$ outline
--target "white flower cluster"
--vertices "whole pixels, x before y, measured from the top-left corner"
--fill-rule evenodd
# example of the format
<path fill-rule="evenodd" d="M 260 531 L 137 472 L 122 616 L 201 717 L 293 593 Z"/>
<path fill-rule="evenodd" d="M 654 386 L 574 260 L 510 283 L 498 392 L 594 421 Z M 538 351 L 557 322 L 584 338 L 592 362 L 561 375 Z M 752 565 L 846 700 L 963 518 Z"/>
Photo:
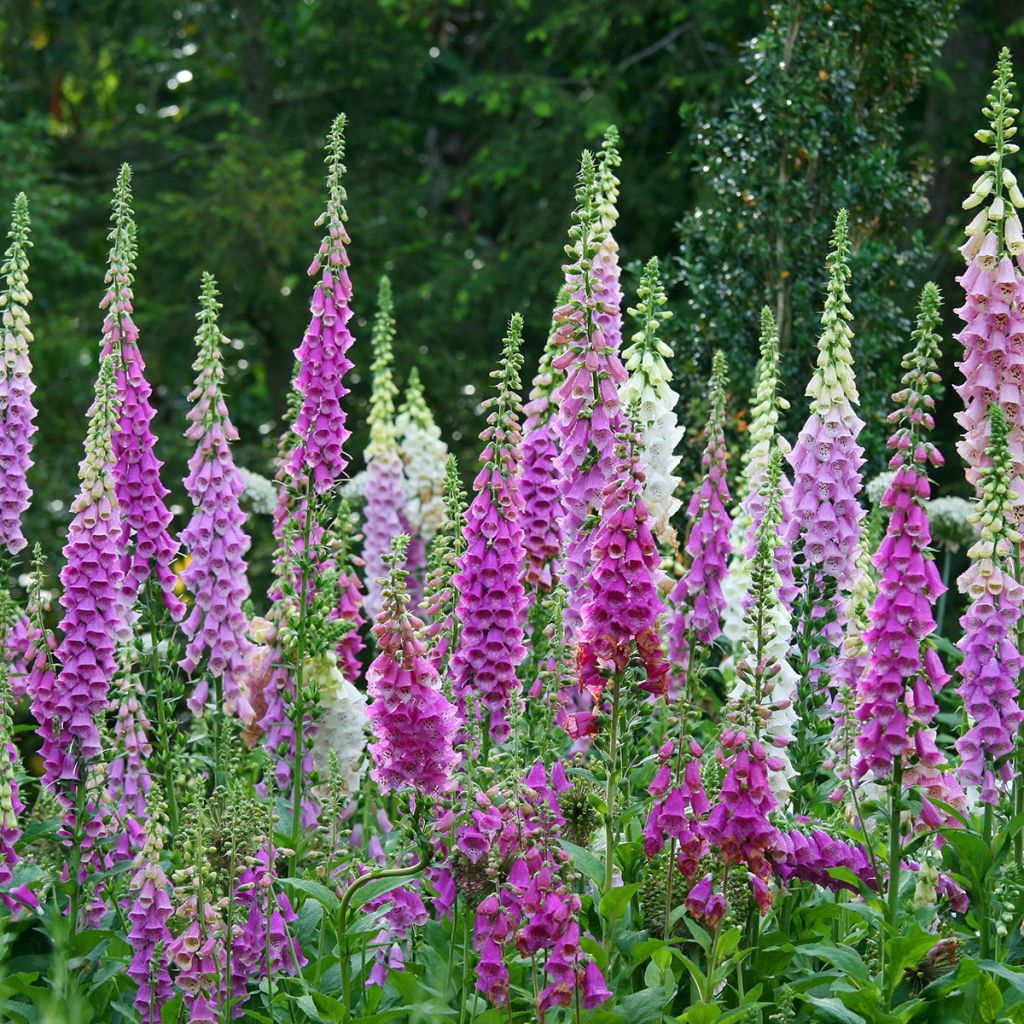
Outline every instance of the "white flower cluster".
<path fill-rule="evenodd" d="M 342 484 L 340 490 L 341 497 L 350 501 L 361 500 L 365 499 L 365 491 L 367 476 L 367 472 L 365 469 L 360 471 L 353 476 L 346 478 Z"/>
<path fill-rule="evenodd" d="M 974 507 L 972 501 L 952 496 L 934 498 L 928 502 L 926 507 L 934 542 L 954 552 L 963 547 L 970 546 L 976 539 L 976 529 L 969 519 Z"/>
<path fill-rule="evenodd" d="M 675 452 L 685 432 L 679 424 L 675 409 L 679 396 L 670 386 L 672 375 L 666 360 L 673 358 L 673 349 L 656 335 L 658 326 L 673 315 L 663 308 L 667 299 L 658 274 L 658 262 L 655 257 L 646 266 L 638 291 L 637 307 L 628 311 L 639 322 L 640 328 L 632 337 L 630 346 L 623 353 L 625 369 L 630 374 L 620 391 L 620 403 L 632 418 L 642 441 L 641 463 L 645 472 L 644 499 L 652 516 L 652 530 L 662 543 L 671 546 L 677 542 L 671 520 L 682 502 L 675 496 L 679 483 L 676 471 L 681 457 Z"/>
<path fill-rule="evenodd" d="M 241 497 L 243 502 L 248 505 L 252 512 L 261 515 L 272 515 L 276 507 L 278 496 L 278 485 L 273 481 L 257 473 L 240 466 L 238 470 L 244 482 L 245 489 Z"/>
<path fill-rule="evenodd" d="M 722 632 L 735 651 L 746 630 L 744 600 L 749 590 L 751 581 L 750 563 L 744 554 L 748 524 L 742 513 L 738 513 L 733 520 L 730 531 L 730 545 L 732 553 L 727 574 L 721 582 L 725 606 L 722 619 Z"/>
<path fill-rule="evenodd" d="M 972 158 L 971 164 L 982 171 L 971 187 L 971 193 L 962 205 L 963 209 L 982 207 L 965 229 L 969 240 L 961 250 L 968 263 L 983 249 L 988 235 L 1002 230 L 1005 248 L 1013 257 L 1024 253 L 1024 231 L 1017 211 L 1024 207 L 1024 195 L 1013 172 L 1007 165 L 1006 157 L 1020 151 L 1017 143 L 1009 141 L 1015 134 L 1014 117 L 1018 111 L 1012 107 L 1012 87 L 1010 57 L 1007 50 L 999 58 L 993 90 L 988 94 L 985 114 L 990 117 L 991 127 L 975 132 L 975 139 L 992 150 Z"/>
<path fill-rule="evenodd" d="M 410 373 L 403 404 L 396 417 L 396 427 L 405 473 L 407 501 L 406 514 L 410 525 L 426 543 L 431 541 L 446 520 L 443 492 L 448 450 L 425 399 L 417 369 L 413 367 Z"/>
<path fill-rule="evenodd" d="M 329 650 L 306 661 L 305 670 L 310 681 L 318 684 L 322 714 L 318 721 L 313 751 L 315 764 L 320 772 L 326 776 L 329 763 L 329 753 L 333 751 L 336 756 L 341 784 L 347 793 L 357 792 L 362 777 L 368 720 L 365 697 L 345 677 L 338 666 L 336 654 Z"/>
<path fill-rule="evenodd" d="M 772 693 L 763 702 L 771 709 L 763 727 L 765 737 L 783 742 L 779 745 L 772 744 L 770 754 L 780 762 L 780 767 L 769 771 L 769 784 L 780 807 L 785 807 L 793 796 L 790 781 L 797 773 L 787 752 L 786 743 L 793 740 L 797 716 L 796 707 L 798 676 L 788 660 L 792 629 L 790 613 L 778 599 L 777 594 L 769 603 L 763 628 L 766 640 L 763 651 L 765 664 L 778 666 L 780 671 L 771 679 Z M 742 639 L 739 655 L 753 664 L 757 642 L 756 629 L 751 623 Z M 738 702 L 749 694 L 749 685 L 740 679 L 731 694 L 731 699 Z"/>

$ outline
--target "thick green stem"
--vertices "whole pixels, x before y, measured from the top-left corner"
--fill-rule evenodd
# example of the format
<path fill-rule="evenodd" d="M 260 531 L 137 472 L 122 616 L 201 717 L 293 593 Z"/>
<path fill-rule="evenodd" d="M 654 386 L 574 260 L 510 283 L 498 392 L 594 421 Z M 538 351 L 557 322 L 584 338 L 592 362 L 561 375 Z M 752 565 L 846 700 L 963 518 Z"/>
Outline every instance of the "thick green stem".
<path fill-rule="evenodd" d="M 605 854 L 605 877 L 604 892 L 611 891 L 614 877 L 615 843 L 615 790 L 617 782 L 618 736 L 619 715 L 621 692 L 621 678 L 617 674 L 612 681 L 612 705 L 609 741 L 606 795 L 605 830 L 606 849 Z M 611 921 L 606 919 L 604 923 L 604 944 L 606 949 L 610 951 L 612 942 L 612 928 Z"/>
<path fill-rule="evenodd" d="M 982 959 L 986 959 L 990 956 L 991 940 L 989 894 L 987 881 L 984 881 L 980 895 L 978 909 L 979 939 L 979 954 Z M 983 839 L 990 858 L 992 850 L 993 824 L 993 807 L 992 803 L 986 803 L 983 818 Z"/>
<path fill-rule="evenodd" d="M 336 933 L 340 968 L 342 979 L 343 1013 L 342 1019 L 347 1022 L 350 1018 L 351 959 L 348 946 L 347 923 L 351 902 L 357 891 L 374 880 L 410 876 L 418 873 L 429 864 L 433 851 L 428 847 L 422 847 L 418 861 L 411 865 L 369 872 L 353 881 L 343 895 L 337 912 Z"/>
<path fill-rule="evenodd" d="M 900 879 L 901 836 L 900 819 L 900 812 L 902 800 L 902 762 L 897 759 L 894 763 L 892 778 L 890 784 L 890 827 L 888 896 L 887 903 L 887 918 L 890 929 L 895 929 L 897 917 Z"/>
<path fill-rule="evenodd" d="M 163 676 L 159 661 L 156 636 L 156 618 L 151 581 L 147 581 L 146 587 L 150 632 L 150 656 L 151 672 L 156 691 L 155 700 L 157 723 L 157 735 L 159 739 L 161 768 L 164 776 L 164 786 L 167 803 L 169 835 L 172 840 L 177 834 L 179 822 L 179 813 L 173 771 L 173 760 L 171 756 L 167 717 L 165 711 L 166 698 L 164 693 Z"/>
<path fill-rule="evenodd" d="M 303 508 L 303 538 L 301 552 L 299 599 L 299 617 L 297 633 L 295 668 L 296 690 L 292 725 L 295 754 L 292 772 L 291 874 L 295 874 L 299 857 L 298 849 L 301 832 L 301 808 L 304 782 L 303 755 L 305 704 L 305 684 L 304 677 L 310 558 L 309 544 L 311 532 L 312 514 L 311 504 L 312 486 L 310 475 L 307 480 Z"/>

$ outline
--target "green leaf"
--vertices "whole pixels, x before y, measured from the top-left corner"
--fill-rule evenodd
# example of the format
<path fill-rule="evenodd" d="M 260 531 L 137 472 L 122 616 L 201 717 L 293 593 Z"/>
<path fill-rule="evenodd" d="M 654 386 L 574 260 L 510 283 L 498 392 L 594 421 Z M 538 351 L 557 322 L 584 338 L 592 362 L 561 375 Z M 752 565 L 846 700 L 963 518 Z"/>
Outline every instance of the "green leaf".
<path fill-rule="evenodd" d="M 918 926 L 910 935 L 900 935 L 889 939 L 886 946 L 886 979 L 890 992 L 894 990 L 901 980 L 906 968 L 918 963 L 924 954 L 931 950 L 939 940 L 934 934 L 925 932 Z"/>
<path fill-rule="evenodd" d="M 620 1011 L 630 1024 L 653 1024 L 661 1020 L 666 1003 L 673 998 L 675 990 L 662 987 L 648 989 L 625 996 L 618 1003 L 616 1009 Z"/>
<path fill-rule="evenodd" d="M 574 866 L 586 877 L 593 881 L 599 889 L 603 886 L 605 877 L 605 867 L 591 852 L 566 840 L 559 840 L 559 844 L 570 857 Z"/>
<path fill-rule="evenodd" d="M 332 913 L 336 912 L 340 906 L 340 901 L 337 896 L 332 890 L 320 883 L 300 878 L 280 878 L 277 883 L 284 887 L 304 894 L 315 900 L 328 911 Z"/>
<path fill-rule="evenodd" d="M 796 953 L 822 960 L 838 969 L 849 977 L 859 982 L 865 982 L 869 980 L 869 970 L 857 952 L 849 947 L 842 945 L 834 945 L 823 943 L 802 945 L 796 948 Z"/>
<path fill-rule="evenodd" d="M 721 1011 L 716 1005 L 700 1003 L 692 1006 L 676 1019 L 683 1024 L 714 1024 L 721 1018 Z"/>
<path fill-rule="evenodd" d="M 816 1008 L 818 1012 L 813 1019 L 830 1024 L 868 1024 L 863 1017 L 849 1009 L 840 1000 L 833 998 L 821 998 L 808 995 L 803 995 L 803 1000 Z"/>
<path fill-rule="evenodd" d="M 599 905 L 599 911 L 602 917 L 611 923 L 623 917 L 631 899 L 640 886 L 635 882 L 610 889 L 601 898 Z"/>
<path fill-rule="evenodd" d="M 1002 994 L 996 984 L 988 974 L 982 974 L 979 979 L 978 1005 L 982 1020 L 987 1024 L 992 1024 L 998 1016 L 1003 1004 Z"/>
<path fill-rule="evenodd" d="M 350 904 L 350 910 L 354 911 L 375 899 L 389 892 L 407 885 L 410 881 L 410 875 L 388 878 L 382 878 L 369 882 L 357 890 Z"/>
<path fill-rule="evenodd" d="M 180 992 L 161 1007 L 161 1020 L 162 1024 L 174 1024 L 178 1019 L 181 1009 L 183 998 Z"/>

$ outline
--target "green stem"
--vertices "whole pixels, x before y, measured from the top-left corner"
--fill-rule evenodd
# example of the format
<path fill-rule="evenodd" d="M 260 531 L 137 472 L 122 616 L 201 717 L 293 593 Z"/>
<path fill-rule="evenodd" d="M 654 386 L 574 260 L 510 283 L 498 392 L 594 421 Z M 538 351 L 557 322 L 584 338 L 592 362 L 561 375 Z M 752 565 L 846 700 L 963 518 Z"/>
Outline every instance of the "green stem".
<path fill-rule="evenodd" d="M 149 613 L 150 639 L 150 657 L 151 671 L 156 691 L 156 701 L 157 734 L 160 745 L 160 758 L 163 775 L 168 814 L 168 830 L 172 840 L 176 836 L 180 819 L 173 773 L 173 760 L 171 756 L 167 717 L 165 713 L 166 700 L 163 684 L 164 680 L 160 667 L 157 646 L 156 618 L 151 579 L 146 585 L 147 604 Z"/>
<path fill-rule="evenodd" d="M 429 864 L 433 851 L 427 846 L 421 848 L 419 858 L 416 863 L 403 867 L 378 870 L 359 877 L 351 883 L 342 898 L 337 913 L 336 933 L 338 946 L 339 963 L 342 978 L 343 1011 L 342 1020 L 346 1021 L 350 1019 L 351 960 L 348 945 L 347 923 L 351 901 L 358 890 L 373 881 L 388 878 L 395 878 L 417 874 Z"/>
<path fill-rule="evenodd" d="M 988 884 L 986 879 L 982 884 L 978 909 L 979 939 L 979 952 L 981 959 L 988 959 L 991 945 L 990 928 L 990 914 Z M 992 851 L 993 821 L 993 805 L 986 802 L 983 820 L 983 840 L 990 859 Z"/>
<path fill-rule="evenodd" d="M 612 706 L 608 755 L 609 761 L 606 792 L 606 819 L 605 892 L 611 890 L 614 874 L 614 801 L 617 778 L 618 724 L 621 690 L 621 678 L 616 674 L 612 684 Z M 610 930 L 607 938 L 610 940 Z"/>
<path fill-rule="evenodd" d="M 901 832 L 900 825 L 900 811 L 902 795 L 902 762 L 897 759 L 894 763 L 892 779 L 890 785 L 890 820 L 889 873 L 887 908 L 887 918 L 890 929 L 895 930 L 898 910 L 898 904 L 900 877 Z"/>
<path fill-rule="evenodd" d="M 298 849 L 301 832 L 301 808 L 304 781 L 303 756 L 305 705 L 304 663 L 305 656 L 310 555 L 309 546 L 312 518 L 311 498 L 312 492 L 312 477 L 307 475 L 306 488 L 303 507 L 303 537 L 302 541 L 299 598 L 299 613 L 295 665 L 296 690 L 292 726 L 295 752 L 292 775 L 291 874 L 296 874 L 299 853 Z"/>
<path fill-rule="evenodd" d="M 950 580 L 952 560 L 952 550 L 946 545 L 943 556 L 941 574 L 944 589 L 938 600 L 936 612 L 936 633 L 944 636 L 944 622 L 948 591 Z"/>
<path fill-rule="evenodd" d="M 700 994 L 701 1003 L 711 1005 L 714 1001 L 714 978 L 717 968 L 719 942 L 724 922 L 720 920 L 716 925 L 711 949 L 708 956 L 707 971 L 705 978 L 705 983 Z M 722 890 L 726 891 L 729 874 L 729 866 L 727 865 L 723 874 L 722 885 Z"/>

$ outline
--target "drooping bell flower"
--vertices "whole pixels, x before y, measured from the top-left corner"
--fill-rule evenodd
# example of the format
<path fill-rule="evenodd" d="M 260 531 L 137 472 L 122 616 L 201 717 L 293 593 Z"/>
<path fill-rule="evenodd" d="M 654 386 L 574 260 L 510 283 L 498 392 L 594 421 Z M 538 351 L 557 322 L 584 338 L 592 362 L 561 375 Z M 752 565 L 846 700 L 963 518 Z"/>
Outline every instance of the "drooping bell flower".
<path fill-rule="evenodd" d="M 783 582 L 778 567 L 777 555 L 783 523 L 783 454 L 776 437 L 769 445 L 767 471 L 760 483 L 755 515 L 757 519 L 745 570 L 749 583 L 744 602 L 747 606 L 746 628 L 736 651 L 736 684 L 729 699 L 735 704 L 746 702 L 756 711 L 758 736 L 773 748 L 768 764 L 770 784 L 775 802 L 782 807 L 789 803 L 793 792 L 791 780 L 798 774 L 786 749 L 794 740 L 798 676 L 789 660 L 792 625 L 789 611 L 782 599 Z"/>
<path fill-rule="evenodd" d="M 172 567 L 179 551 L 169 532 L 172 516 L 164 499 L 169 492 L 160 479 L 161 462 L 155 455 L 156 438 L 151 427 L 156 412 L 151 402 L 152 388 L 145 376 L 145 364 L 138 344 L 139 331 L 133 320 L 133 284 L 137 253 L 136 230 L 132 209 L 131 170 L 125 163 L 120 170 L 112 203 L 109 266 L 105 280 L 107 290 L 99 307 L 105 310 L 101 356 L 113 359 L 120 417 L 113 435 L 114 475 L 117 498 L 121 511 L 124 606 L 130 610 L 141 587 L 153 576 L 159 584 L 165 604 L 175 619 L 181 616 L 185 608 L 176 594 L 177 578 Z"/>
<path fill-rule="evenodd" d="M 656 625 L 663 609 L 658 590 L 663 577 L 650 514 L 643 496 L 645 478 L 641 464 L 640 445 L 632 430 L 625 430 L 617 447 L 617 466 L 611 480 L 606 484 L 600 519 L 593 533 L 591 569 L 587 577 L 587 596 L 577 640 L 580 683 L 598 703 L 610 676 L 621 675 L 634 658 L 644 667 L 645 677 L 639 687 L 659 697 L 667 694 L 668 665 Z M 570 734 L 576 731 L 570 714 Z"/>
<path fill-rule="evenodd" d="M 558 347 L 558 337 L 553 324 L 547 343 L 541 355 L 524 413 L 520 485 L 523 501 L 522 519 L 527 560 L 523 579 L 530 589 L 549 591 L 555 581 L 562 550 L 562 505 L 556 461 L 558 450 L 552 432 L 552 419 L 555 413 L 555 393 L 564 380 L 563 372 L 554 368 L 553 363 Z M 560 293 L 557 307 L 562 307 L 568 298 L 564 290 Z"/>
<path fill-rule="evenodd" d="M 31 246 L 28 201 L 24 193 L 19 193 L 14 202 L 9 238 L 11 242 L 0 270 L 5 280 L 5 288 L 0 294 L 0 337 L 3 341 L 0 345 L 0 550 L 12 556 L 22 550 L 26 543 L 21 527 L 21 519 L 30 504 L 31 492 L 27 482 L 27 474 L 32 465 L 32 437 L 37 429 L 34 421 L 37 414 L 31 398 L 34 390 L 28 347 L 32 337 L 27 306 L 32 298 L 28 285 L 28 250 Z"/>
<path fill-rule="evenodd" d="M 428 657 L 422 637 L 423 623 L 408 611 L 404 564 L 407 538 L 400 534 L 392 542 L 392 552 L 384 558 L 388 573 L 381 593 L 382 609 L 373 628 L 380 653 L 367 672 L 367 694 L 373 700 L 367 711 L 375 740 L 370 748 L 374 764 L 371 774 L 384 794 L 404 789 L 431 796 L 452 788 L 454 768 L 458 759 L 453 746 L 457 723 L 457 712 L 442 694 L 436 669 Z"/>
<path fill-rule="evenodd" d="M 136 670 L 136 653 L 131 644 L 122 645 L 119 661 L 122 670 L 110 704 L 116 708 L 117 717 L 113 732 L 113 748 L 107 770 L 107 797 L 111 806 L 123 817 L 142 820 L 147 815 L 148 797 L 153 782 L 149 767 L 153 749 L 149 737 L 152 726 L 145 709 L 145 692 Z"/>
<path fill-rule="evenodd" d="M 386 573 L 385 561 L 394 537 L 401 533 L 406 494 L 402 460 L 395 428 L 395 399 L 398 393 L 393 376 L 393 340 L 395 334 L 391 286 L 388 277 L 381 277 L 377 312 L 372 337 L 374 359 L 371 368 L 373 379 L 369 417 L 370 439 L 366 452 L 364 547 L 363 555 L 366 585 L 365 608 L 368 617 L 375 618 L 382 608 L 382 581 Z"/>
<path fill-rule="evenodd" d="M 727 865 L 743 865 L 747 869 L 754 895 L 763 913 L 770 907 L 772 899 L 766 884 L 772 875 L 772 853 L 780 841 L 780 833 L 769 818 L 776 805 L 769 781 L 770 758 L 762 742 L 748 729 L 729 726 L 722 734 L 716 755 L 725 773 L 717 799 L 704 823 L 703 830 L 708 841 Z"/>
<path fill-rule="evenodd" d="M 426 400 L 418 369 L 415 365 L 410 371 L 403 400 L 395 421 L 404 470 L 406 487 L 405 519 L 410 537 L 409 571 L 417 602 L 422 596 L 426 549 L 444 522 L 445 510 L 443 492 L 448 450 Z"/>
<path fill-rule="evenodd" d="M 8 710 L 11 705 L 11 694 L 9 686 L 8 666 L 0 659 L 0 899 L 11 911 L 26 903 L 10 893 L 14 867 L 20 859 L 17 846 L 22 833 L 19 823 L 19 817 L 25 808 L 20 796 L 17 766 L 20 762 L 20 755 L 14 743 L 13 724 Z M 0 622 L 0 637 L 4 631 Z"/>
<path fill-rule="evenodd" d="M 861 549 L 858 560 L 859 577 L 852 590 L 847 606 L 847 620 L 845 637 L 837 659 L 833 681 L 835 696 L 829 711 L 832 721 L 832 735 L 822 767 L 847 785 L 836 787 L 828 799 L 834 802 L 842 801 L 849 796 L 851 786 L 855 785 L 855 767 L 858 759 L 857 740 L 859 725 L 855 713 L 858 696 L 858 685 L 867 667 L 871 651 L 863 636 L 871 627 L 869 612 L 877 597 L 878 588 L 870 552 L 866 544 Z"/>
<path fill-rule="evenodd" d="M 453 691 L 458 700 L 460 714 L 466 718 L 468 694 L 474 694 L 477 713 L 486 713 L 491 739 L 500 744 L 511 734 L 507 713 L 521 686 L 515 671 L 525 656 L 524 633 L 526 602 L 521 573 L 525 558 L 521 518 L 524 501 L 519 490 L 518 459 L 521 436 L 520 370 L 522 363 L 522 316 L 513 315 L 505 340 L 500 368 L 492 373 L 497 393 L 486 401 L 487 425 L 481 435 L 484 445 L 480 460 L 483 465 L 474 482 L 475 495 L 467 514 L 463 533 L 465 546 L 453 584 L 459 595 L 457 613 L 461 632 L 450 665 Z"/>
<path fill-rule="evenodd" d="M 852 368 L 850 313 L 848 292 L 850 249 L 847 212 L 840 209 L 836 219 L 816 368 L 805 392 L 810 401 L 810 414 L 788 459 L 795 473 L 791 498 L 792 517 L 787 528 L 786 542 L 797 552 L 796 583 L 810 605 L 813 621 L 831 620 L 821 625 L 821 633 L 832 650 L 819 652 L 812 680 L 828 680 L 842 638 L 847 597 L 856 581 L 862 510 L 859 500 L 863 454 L 857 440 L 863 424 L 855 412 L 859 400 Z"/>
<path fill-rule="evenodd" d="M 691 525 L 685 548 L 689 561 L 688 567 L 676 584 L 671 595 L 673 614 L 670 626 L 670 652 L 674 666 L 685 673 L 689 664 L 691 641 L 709 646 L 721 635 L 724 604 L 722 582 L 728 571 L 731 521 L 728 509 L 730 498 L 726 475 L 727 454 L 724 431 L 727 378 L 724 354 L 716 351 L 710 385 L 708 424 L 705 433 L 706 441 L 702 461 L 704 472 L 700 485 L 692 496 L 687 510 Z"/>
<path fill-rule="evenodd" d="M 229 417 L 223 391 L 222 334 L 217 321 L 219 305 L 214 277 L 204 272 L 197 339 L 196 382 L 191 394 L 186 437 L 196 445 L 184 484 L 194 506 L 194 513 L 180 538 L 190 557 L 182 579 L 192 598 L 191 609 L 181 625 L 188 640 L 182 666 L 190 675 L 203 668 L 197 686 L 209 687 L 208 675 L 222 683 L 224 712 L 251 720 L 253 711 L 239 684 L 246 664 L 248 619 L 242 607 L 250 595 L 245 556 L 251 542 L 244 529 L 247 516 L 238 503 L 245 486 L 229 447 L 239 436 Z"/>
<path fill-rule="evenodd" d="M 127 915 L 130 924 L 127 939 L 133 953 L 127 972 L 137 987 L 134 1006 L 143 1024 L 160 1024 L 162 1008 L 174 993 L 169 969 L 168 948 L 172 940 L 168 923 L 172 915 L 169 880 L 160 864 L 163 842 L 162 835 L 164 824 L 160 800 L 153 800 L 145 826 L 145 838 L 135 859 L 129 887 L 131 902 Z"/>
<path fill-rule="evenodd" d="M 66 611 L 59 627 L 61 638 L 55 655 L 61 670 L 53 684 L 52 699 L 46 703 L 53 720 L 42 721 L 44 781 L 65 795 L 83 781 L 82 767 L 102 753 L 98 724 L 106 712 L 109 686 L 117 670 L 115 654 L 117 641 L 124 635 L 122 523 L 115 489 L 114 458 L 111 437 L 119 418 L 114 360 L 110 356 L 102 358 L 84 446 L 85 454 L 79 465 L 80 492 L 71 509 L 73 517 L 63 552 L 66 563 L 60 574 L 63 590 L 60 602 Z"/>
<path fill-rule="evenodd" d="M 652 530 L 659 541 L 670 548 L 676 546 L 676 536 L 671 521 L 682 502 L 675 496 L 680 481 L 676 475 L 680 457 L 675 451 L 685 432 L 679 422 L 675 407 L 680 396 L 671 388 L 672 373 L 666 361 L 675 358 L 671 346 L 657 335 L 659 326 L 673 316 L 665 307 L 667 298 L 661 282 L 657 257 L 652 257 L 645 267 L 637 293 L 637 306 L 627 311 L 637 321 L 638 329 L 622 356 L 629 378 L 620 390 L 620 400 L 624 408 L 633 409 L 633 420 L 641 440 L 640 458 L 645 478 L 643 497 L 652 518 Z"/>
<path fill-rule="evenodd" d="M 962 681 L 959 690 L 971 726 L 955 744 L 961 760 L 956 774 L 961 784 L 980 787 L 982 802 L 995 804 L 1016 775 L 1013 758 L 1024 713 L 1020 707 L 1017 681 L 1024 666 L 1024 658 L 1018 646 L 1018 626 L 1024 604 L 1024 589 L 1014 576 L 1016 553 L 1022 537 L 1014 519 L 1019 482 L 1014 480 L 1013 458 L 1009 450 L 1008 425 L 999 405 L 991 406 L 991 431 L 986 463 L 980 470 L 981 499 L 971 518 L 980 536 L 969 550 L 970 564 L 958 581 L 959 590 L 967 596 L 968 608 L 961 620 L 964 634 L 958 645 L 965 658 L 958 668 Z"/>
<path fill-rule="evenodd" d="M 790 405 L 780 392 L 778 334 L 771 310 L 765 307 L 761 316 L 760 354 L 757 378 L 750 404 L 750 424 L 746 435 L 747 447 L 743 455 L 739 479 L 740 501 L 732 523 L 731 540 L 733 550 L 724 591 L 726 600 L 723 616 L 723 632 L 734 645 L 740 642 L 745 630 L 744 613 L 749 604 L 750 564 L 756 534 L 763 512 L 763 492 L 773 449 L 787 457 L 791 447 L 779 429 L 779 423 Z M 781 539 L 776 549 L 776 564 L 782 582 L 781 597 L 787 608 L 792 600 L 792 551 Z M 779 480 L 781 508 L 780 533 L 785 534 L 789 524 L 791 484 L 784 471 Z"/>
<path fill-rule="evenodd" d="M 949 678 L 935 651 L 926 640 L 935 627 L 933 604 L 945 590 L 929 550 L 931 538 L 925 504 L 930 496 L 929 467 L 942 465 L 941 455 L 927 437 L 934 425 L 934 389 L 940 379 L 938 372 L 939 339 L 935 331 L 940 319 L 938 289 L 931 283 L 923 289 L 912 351 L 904 358 L 902 388 L 892 396 L 897 409 L 888 418 L 897 427 L 887 443 L 893 453 L 888 467 L 896 473 L 881 503 L 890 513 L 885 536 L 873 559 L 878 577 L 878 594 L 868 614 L 871 626 L 863 635 L 871 655 L 857 686 L 856 716 L 859 722 L 857 778 L 870 772 L 877 782 L 890 777 L 897 762 L 905 780 L 914 764 L 933 769 L 945 759 L 936 746 L 934 730 L 929 727 L 937 712 L 936 694 Z"/>
<path fill-rule="evenodd" d="M 965 303 L 955 311 L 966 324 L 957 336 L 964 348 L 962 361 L 958 365 L 965 379 L 956 389 L 965 405 L 956 418 L 966 433 L 957 448 L 965 464 L 967 478 L 980 494 L 982 467 L 988 463 L 990 406 L 999 405 L 1007 424 L 1012 478 L 1015 482 L 1024 470 L 1024 402 L 1020 390 L 1024 373 L 1024 277 L 1024 241 L 1020 211 L 1024 206 L 1024 196 L 1011 169 L 1018 147 L 1012 136 L 1016 130 L 1011 57 L 1005 47 L 999 56 L 992 91 L 988 94 L 985 112 L 991 126 L 976 133 L 976 138 L 991 151 L 971 161 L 982 169 L 963 208 L 977 211 L 966 228 L 967 240 L 960 250 L 968 265 L 959 281 L 965 293 Z M 1014 519 L 1019 527 L 1024 517 L 1024 489 L 1014 486 Z"/>
<path fill-rule="evenodd" d="M 574 639 L 586 598 L 584 581 L 589 570 L 591 537 L 587 518 L 598 509 L 613 466 L 615 437 L 624 425 L 618 392 L 627 375 L 616 350 L 619 339 L 613 332 L 620 315 L 604 279 L 598 276 L 595 261 L 607 234 L 603 224 L 608 201 L 600 190 L 600 177 L 591 152 L 583 152 L 569 245 L 571 262 L 565 267 L 568 301 L 554 312 L 555 336 L 559 350 L 552 362 L 553 369 L 566 375 L 554 398 L 556 409 L 551 421 L 551 435 L 558 449 L 555 465 L 560 481 L 562 508 L 563 556 L 558 575 L 567 588 L 566 628 L 568 641 Z"/>
<path fill-rule="evenodd" d="M 353 313 L 351 306 L 352 290 L 346 246 L 351 243 L 346 226 L 344 175 L 345 115 L 340 113 L 333 123 L 326 143 L 327 204 L 316 223 L 327 231 L 307 273 L 312 277 L 319 276 L 311 301 L 311 321 L 295 354 L 299 366 L 295 382 L 297 406 L 292 427 L 294 442 L 288 457 L 288 470 L 293 479 L 307 481 L 316 495 L 326 493 L 342 479 L 349 461 L 344 448 L 349 436 L 343 399 L 350 393 L 343 380 L 353 364 L 347 355 L 354 341 L 348 325 Z"/>

